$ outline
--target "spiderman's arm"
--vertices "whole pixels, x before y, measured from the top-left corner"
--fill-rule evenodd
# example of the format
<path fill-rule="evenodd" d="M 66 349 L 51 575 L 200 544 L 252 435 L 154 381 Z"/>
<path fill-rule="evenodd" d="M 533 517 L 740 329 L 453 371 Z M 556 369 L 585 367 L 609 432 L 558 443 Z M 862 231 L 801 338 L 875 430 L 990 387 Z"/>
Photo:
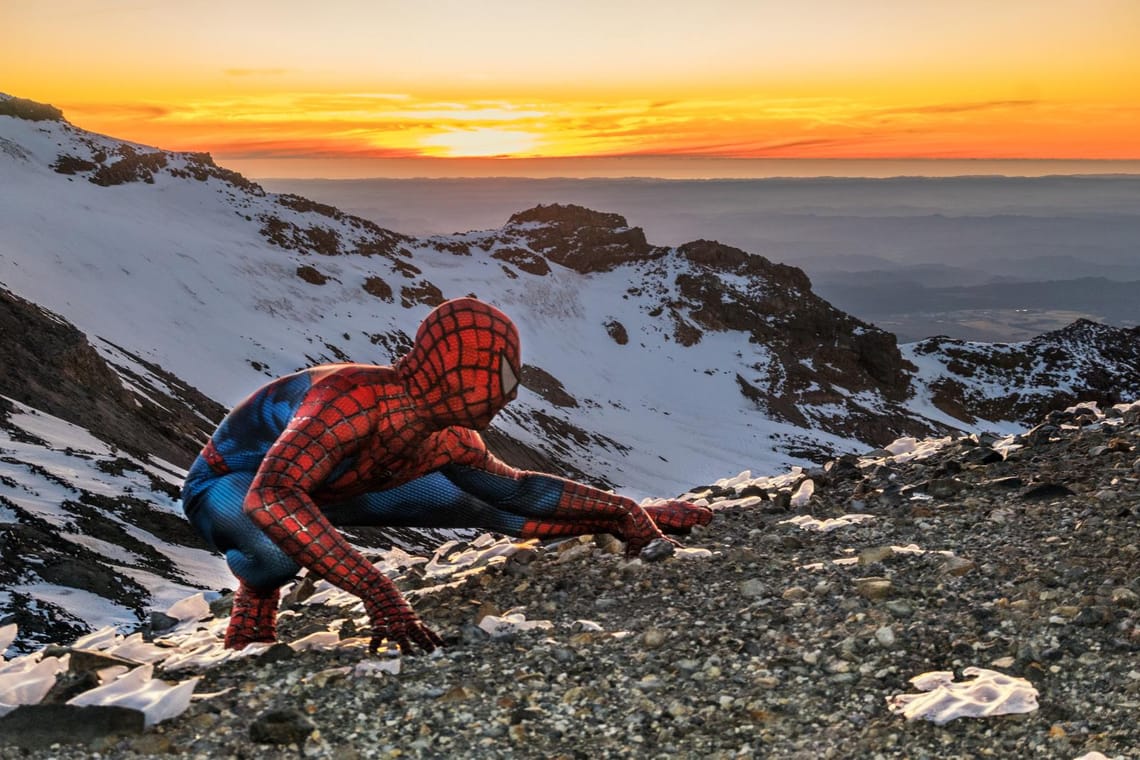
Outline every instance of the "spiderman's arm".
<path fill-rule="evenodd" d="M 337 388 L 332 382 L 315 388 L 267 453 L 244 500 L 243 510 L 260 529 L 296 562 L 316 576 L 361 598 L 373 626 L 373 650 L 386 637 L 408 653 L 414 643 L 429 652 L 442 643 L 437 635 L 422 624 L 394 584 L 353 548 L 317 507 L 311 496 L 343 459 L 361 447 L 373 431 L 369 416 L 376 406 L 375 394 L 359 387 Z"/>
<path fill-rule="evenodd" d="M 528 517 L 521 535 L 544 539 L 595 532 L 608 532 L 619 536 L 627 543 L 627 553 L 633 556 L 655 539 L 665 539 L 661 529 L 681 532 L 711 519 L 712 512 L 704 508 L 681 502 L 669 502 L 653 507 L 651 512 L 630 499 L 573 481 L 542 473 L 522 471 L 507 465 L 489 452 L 478 435 L 471 430 L 454 429 L 461 443 L 455 448 L 463 454 L 455 459 L 457 467 L 449 468 L 448 475 L 464 490 L 496 506 Z"/>

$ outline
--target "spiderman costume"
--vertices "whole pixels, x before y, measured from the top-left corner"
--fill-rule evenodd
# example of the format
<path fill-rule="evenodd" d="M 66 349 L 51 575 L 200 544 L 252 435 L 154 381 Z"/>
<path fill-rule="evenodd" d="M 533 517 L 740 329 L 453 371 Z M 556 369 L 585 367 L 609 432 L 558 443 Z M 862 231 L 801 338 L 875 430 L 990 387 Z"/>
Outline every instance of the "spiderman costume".
<path fill-rule="evenodd" d="M 188 519 L 213 548 L 223 553 L 239 582 L 224 645 L 238 650 L 253 642 L 274 642 L 279 589 L 302 569 L 360 597 L 371 622 L 373 650 L 386 638 L 405 652 L 436 649 L 442 640 L 423 624 L 392 582 L 353 548 L 334 526 L 352 525 L 485 528 L 518 537 L 543 539 L 600 532 L 621 536 L 632 556 L 667 530 L 681 533 L 712 518 L 709 510 L 679 501 L 643 509 L 630 499 L 555 476 L 518 470 L 490 455 L 479 433 L 517 393 L 521 360 L 517 328 L 498 308 L 464 297 L 441 304 L 420 325 L 411 351 L 392 366 L 341 364 L 317 366 L 274 380 L 256 391 L 227 415 L 190 468 L 181 496 Z"/>

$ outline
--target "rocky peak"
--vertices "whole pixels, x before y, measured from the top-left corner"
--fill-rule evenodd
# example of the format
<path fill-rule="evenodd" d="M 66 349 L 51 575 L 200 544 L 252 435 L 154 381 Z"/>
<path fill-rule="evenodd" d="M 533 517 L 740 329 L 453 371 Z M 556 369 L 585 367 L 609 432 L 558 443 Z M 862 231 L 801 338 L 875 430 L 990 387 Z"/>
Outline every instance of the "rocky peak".
<path fill-rule="evenodd" d="M 550 260 L 580 273 L 609 271 L 622 264 L 659 258 L 665 255 L 666 249 L 649 246 L 642 228 L 629 227 L 625 218 L 618 214 L 600 212 L 575 205 L 550 204 L 538 206 L 511 216 L 503 231 L 522 237 L 532 250 L 543 255 Z"/>
<path fill-rule="evenodd" d="M 763 256 L 749 253 L 740 249 L 711 240 L 698 240 L 681 245 L 676 249 L 678 255 L 696 264 L 713 270 L 745 276 L 759 276 L 792 289 L 806 292 L 811 290 L 810 280 L 802 270 L 793 266 L 774 263 Z"/>
<path fill-rule="evenodd" d="M 1053 409 L 1063 408 L 1083 399 L 1111 405 L 1140 395 L 1140 327 L 1118 328 L 1082 319 L 1024 342 L 989 344 L 939 337 L 927 339 L 907 348 L 916 361 L 941 365 L 936 373 L 925 372 L 924 379 L 936 407 L 969 423 L 976 419 L 1030 421 Z"/>
<path fill-rule="evenodd" d="M 863 440 L 886 440 L 905 431 L 920 432 L 921 428 L 905 422 L 901 416 L 887 423 L 887 415 L 876 415 L 849 405 L 849 392 L 873 391 L 892 401 L 903 401 L 910 393 L 910 375 L 915 369 L 901 355 L 894 336 L 836 309 L 813 292 L 808 276 L 801 270 L 714 241 L 702 240 L 679 246 L 675 254 L 691 264 L 674 279 L 680 297 L 671 307 L 685 312 L 698 329 L 690 338 L 700 340 L 700 331 L 738 330 L 749 334 L 751 342 L 764 346 L 779 360 L 753 370 L 758 374 L 739 378 L 742 392 L 773 416 L 804 426 L 815 425 L 839 434 L 855 434 Z M 800 408 L 821 404 L 839 404 L 849 407 L 842 419 L 808 421 Z"/>
<path fill-rule="evenodd" d="M 54 121 L 65 122 L 62 111 L 51 105 L 0 93 L 0 116 L 6 116 L 33 121 Z"/>

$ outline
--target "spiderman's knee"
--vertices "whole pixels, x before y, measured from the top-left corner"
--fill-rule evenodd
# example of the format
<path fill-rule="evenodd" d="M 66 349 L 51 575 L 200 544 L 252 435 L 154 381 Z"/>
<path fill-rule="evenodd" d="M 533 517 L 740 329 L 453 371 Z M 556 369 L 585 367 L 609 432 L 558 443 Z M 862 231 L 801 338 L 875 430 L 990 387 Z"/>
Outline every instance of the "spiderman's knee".
<path fill-rule="evenodd" d="M 560 502 L 563 492 L 563 483 L 557 479 L 539 475 L 522 477 L 516 492 L 507 502 L 513 508 L 526 514 L 548 515 L 554 512 Z"/>
<path fill-rule="evenodd" d="M 246 550 L 235 548 L 225 551 L 226 561 L 234 575 L 252 588 L 262 592 L 276 589 L 293 579 L 301 567 L 282 552 L 263 549 Z"/>

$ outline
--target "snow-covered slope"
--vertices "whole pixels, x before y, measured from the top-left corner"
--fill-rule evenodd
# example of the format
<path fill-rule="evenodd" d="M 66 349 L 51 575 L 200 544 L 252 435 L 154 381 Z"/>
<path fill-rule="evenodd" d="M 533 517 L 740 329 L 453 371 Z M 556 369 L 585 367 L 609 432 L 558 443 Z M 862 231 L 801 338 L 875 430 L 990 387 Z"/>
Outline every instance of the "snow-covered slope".
<path fill-rule="evenodd" d="M 62 641 L 88 631 L 92 621 L 134 627 L 154 609 L 161 609 L 201 588 L 221 588 L 232 584 L 223 562 L 207 550 L 182 517 L 178 494 L 184 472 L 163 460 L 141 460 L 109 446 L 82 429 L 0 395 L 0 555 L 0 618 L 20 624 L 22 643 Z"/>

